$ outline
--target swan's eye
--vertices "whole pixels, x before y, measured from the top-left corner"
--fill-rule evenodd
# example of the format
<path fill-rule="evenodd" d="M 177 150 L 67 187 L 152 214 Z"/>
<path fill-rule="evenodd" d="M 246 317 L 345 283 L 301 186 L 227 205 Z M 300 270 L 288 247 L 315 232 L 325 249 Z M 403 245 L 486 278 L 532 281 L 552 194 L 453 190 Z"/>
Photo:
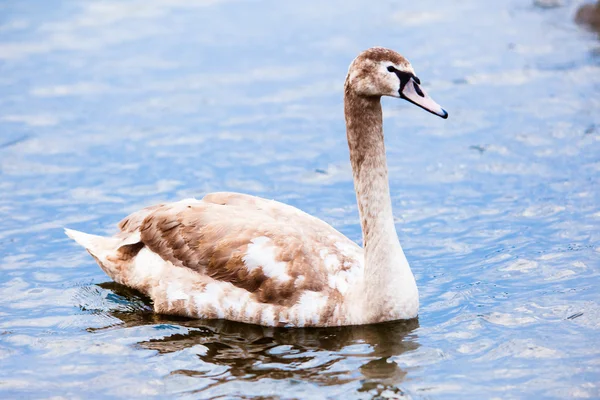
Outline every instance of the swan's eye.
<path fill-rule="evenodd" d="M 396 69 L 392 66 L 388 66 L 387 69 L 389 72 L 395 72 Z"/>

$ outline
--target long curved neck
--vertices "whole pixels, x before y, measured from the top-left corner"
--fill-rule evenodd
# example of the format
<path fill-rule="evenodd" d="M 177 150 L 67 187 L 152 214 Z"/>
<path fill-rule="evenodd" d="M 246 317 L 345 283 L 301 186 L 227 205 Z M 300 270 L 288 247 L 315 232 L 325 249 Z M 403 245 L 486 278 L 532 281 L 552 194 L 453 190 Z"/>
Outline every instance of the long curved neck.
<path fill-rule="evenodd" d="M 355 188 L 362 229 L 365 260 L 365 289 L 369 300 L 381 303 L 398 302 L 400 297 L 409 295 L 414 296 L 416 292 L 416 284 L 397 237 L 392 210 L 385 150 L 380 97 L 367 97 L 358 95 L 346 86 L 344 103 L 348 141 Z M 398 294 L 393 292 L 403 292 Z"/>
<path fill-rule="evenodd" d="M 389 246 L 400 247 L 396 232 L 393 217 L 389 187 L 383 132 L 381 103 L 379 97 L 370 97 L 358 96 L 347 89 L 345 99 L 345 111 L 348 143 L 350 151 L 350 156 L 363 236 L 363 243 L 366 253 L 371 253 L 384 247 L 389 251 Z M 373 267 L 367 263 L 366 267 Z"/>

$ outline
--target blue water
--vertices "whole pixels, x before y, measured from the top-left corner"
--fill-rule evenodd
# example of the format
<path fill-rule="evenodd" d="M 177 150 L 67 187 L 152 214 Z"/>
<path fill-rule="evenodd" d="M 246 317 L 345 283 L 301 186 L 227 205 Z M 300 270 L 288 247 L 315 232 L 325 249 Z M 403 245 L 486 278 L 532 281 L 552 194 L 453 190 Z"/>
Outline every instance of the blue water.
<path fill-rule="evenodd" d="M 280 2 L 129 0 L 0 2 L 0 398 L 313 398 L 445 398 L 600 398 L 600 36 L 572 22 L 579 1 L 382 1 Z M 153 315 L 149 300 L 110 281 L 87 254 L 63 236 L 64 226 L 99 234 L 110 234 L 123 216 L 146 205 L 219 191 L 241 191 L 287 202 L 329 222 L 358 243 L 361 238 L 344 129 L 342 87 L 348 65 L 359 51 L 375 45 L 394 48 L 410 59 L 429 94 L 451 113 L 446 122 L 394 98 L 384 100 L 386 142 L 397 231 L 420 287 L 422 305 L 418 322 L 322 330 L 270 329 L 221 321 L 196 321 Z"/>

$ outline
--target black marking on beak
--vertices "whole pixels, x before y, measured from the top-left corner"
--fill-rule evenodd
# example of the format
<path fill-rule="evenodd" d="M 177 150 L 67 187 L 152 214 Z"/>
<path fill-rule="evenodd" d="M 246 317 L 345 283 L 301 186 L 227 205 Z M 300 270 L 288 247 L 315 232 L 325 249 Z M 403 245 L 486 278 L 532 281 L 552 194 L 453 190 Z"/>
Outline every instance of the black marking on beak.
<path fill-rule="evenodd" d="M 413 85 L 415 90 L 419 96 L 424 97 L 424 94 L 420 88 L 420 87 L 417 83 L 419 82 L 413 82 Z"/>
<path fill-rule="evenodd" d="M 400 81 L 400 86 L 399 93 L 403 98 L 402 93 L 404 88 L 409 82 L 412 78 L 416 83 L 414 88 L 421 97 L 425 96 L 419 87 L 418 84 L 421 84 L 420 79 L 413 74 L 408 72 L 401 71 L 392 66 L 388 66 L 387 70 L 396 74 Z"/>
<path fill-rule="evenodd" d="M 410 82 L 412 83 L 415 93 L 422 98 L 426 99 L 426 96 L 419 86 L 421 83 L 420 79 L 415 75 L 411 73 L 397 70 L 394 66 L 388 66 L 387 70 L 396 74 L 400 81 L 400 87 L 398 91 L 399 97 L 426 110 L 427 111 L 444 119 L 448 119 L 448 113 L 436 103 L 431 100 L 433 104 L 440 108 L 440 110 L 436 111 L 430 108 L 426 105 L 418 102 L 408 97 L 404 94 L 404 90 L 407 84 Z"/>

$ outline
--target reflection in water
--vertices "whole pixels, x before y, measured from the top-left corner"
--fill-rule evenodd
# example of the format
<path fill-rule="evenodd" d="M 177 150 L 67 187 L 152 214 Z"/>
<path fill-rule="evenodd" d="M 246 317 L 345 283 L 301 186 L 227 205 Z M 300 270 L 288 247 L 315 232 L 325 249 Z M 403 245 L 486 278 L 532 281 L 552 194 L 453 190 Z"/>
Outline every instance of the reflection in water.
<path fill-rule="evenodd" d="M 110 315 L 122 321 L 120 328 L 148 325 L 177 325 L 188 329 L 187 334 L 177 333 L 157 339 L 146 340 L 138 343 L 141 348 L 155 350 L 160 354 L 179 352 L 193 347 L 202 362 L 211 364 L 213 368 L 185 369 L 173 370 L 171 374 L 210 379 L 211 383 L 202 390 L 233 380 L 254 381 L 265 379 L 298 379 L 324 386 L 339 385 L 360 379 L 362 391 L 375 395 L 398 396 L 403 393 L 399 386 L 407 374 L 390 358 L 419 348 L 414 330 L 419 326 L 418 319 L 373 325 L 345 327 L 292 329 L 265 327 L 222 320 L 197 320 L 154 314 L 148 306 L 148 299 L 131 289 L 109 281 L 98 286 L 111 291 L 130 304 L 135 304 L 138 309 L 133 311 L 109 311 Z M 226 372 L 215 374 L 217 367 L 226 367 Z M 346 364 L 349 368 L 341 368 Z"/>

